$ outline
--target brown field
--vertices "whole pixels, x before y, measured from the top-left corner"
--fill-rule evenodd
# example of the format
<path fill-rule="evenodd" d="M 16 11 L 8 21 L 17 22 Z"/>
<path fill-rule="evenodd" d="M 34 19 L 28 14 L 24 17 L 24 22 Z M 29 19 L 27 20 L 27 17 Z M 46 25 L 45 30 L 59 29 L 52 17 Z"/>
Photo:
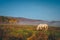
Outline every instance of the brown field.
<path fill-rule="evenodd" d="M 37 31 L 36 28 L 38 26 L 28 25 L 2 25 L 4 24 L 0 25 L 0 40 L 60 40 L 60 27 L 49 27 L 48 31 L 46 32 L 41 31 Z"/>

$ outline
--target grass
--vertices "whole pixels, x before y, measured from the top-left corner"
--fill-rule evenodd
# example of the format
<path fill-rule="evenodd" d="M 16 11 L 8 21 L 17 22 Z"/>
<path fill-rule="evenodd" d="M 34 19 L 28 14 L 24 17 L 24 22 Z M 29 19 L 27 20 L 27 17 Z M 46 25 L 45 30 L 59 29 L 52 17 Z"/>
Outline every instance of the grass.
<path fill-rule="evenodd" d="M 36 28 L 38 26 L 28 25 L 0 25 L 0 32 L 4 34 L 1 34 L 6 36 L 7 33 L 8 37 L 10 37 L 14 36 L 15 37 L 19 37 L 19 35 L 23 37 L 25 39 L 23 40 L 28 40 L 25 38 L 28 38 L 32 36 L 34 34 L 39 35 L 37 34 L 41 31 L 37 31 Z M 49 28 L 50 29 L 46 32 L 43 33 L 47 33 L 45 34 L 50 35 L 52 32 L 53 36 L 55 33 L 56 38 L 60 38 L 60 30 L 58 30 L 54 29 L 56 27 L 53 27 Z M 1 31 L 2 30 L 4 31 Z M 53 28 L 53 29 L 52 29 L 52 28 Z"/>

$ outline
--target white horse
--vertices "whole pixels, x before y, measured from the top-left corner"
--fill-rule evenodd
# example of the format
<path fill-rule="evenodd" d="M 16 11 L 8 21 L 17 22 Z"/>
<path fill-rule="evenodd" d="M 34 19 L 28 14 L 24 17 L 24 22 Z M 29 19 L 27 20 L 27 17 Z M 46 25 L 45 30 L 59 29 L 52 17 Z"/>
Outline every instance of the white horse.
<path fill-rule="evenodd" d="M 48 25 L 46 24 L 40 24 L 37 26 L 37 30 L 46 31 L 48 30 Z"/>

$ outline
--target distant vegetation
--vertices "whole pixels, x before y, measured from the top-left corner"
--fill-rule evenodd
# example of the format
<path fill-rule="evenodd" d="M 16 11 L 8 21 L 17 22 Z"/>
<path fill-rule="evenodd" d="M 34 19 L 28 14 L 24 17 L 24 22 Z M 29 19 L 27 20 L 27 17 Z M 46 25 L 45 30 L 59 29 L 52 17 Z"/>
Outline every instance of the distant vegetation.
<path fill-rule="evenodd" d="M 17 23 L 18 22 L 16 18 L 10 17 L 8 17 L 0 16 L 0 23 Z"/>
<path fill-rule="evenodd" d="M 60 40 L 60 27 L 49 27 L 48 31 L 46 32 L 41 31 L 37 31 L 36 28 L 38 26 L 28 25 L 0 25 L 0 40 Z"/>

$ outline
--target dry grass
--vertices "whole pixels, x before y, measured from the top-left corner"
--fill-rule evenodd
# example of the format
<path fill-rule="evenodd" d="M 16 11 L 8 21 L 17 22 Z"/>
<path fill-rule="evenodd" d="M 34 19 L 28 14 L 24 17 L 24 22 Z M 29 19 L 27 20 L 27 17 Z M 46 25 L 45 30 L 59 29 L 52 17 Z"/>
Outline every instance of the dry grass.
<path fill-rule="evenodd" d="M 55 32 L 55 36 L 57 40 L 60 40 L 59 37 L 60 39 L 60 30 L 55 30 L 58 28 L 53 27 L 49 28 L 49 30 L 47 32 L 39 31 L 36 30 L 36 26 L 30 25 L 0 25 L 0 40 L 2 38 L 4 40 L 10 40 L 8 39 L 12 40 L 13 38 L 17 40 L 20 40 L 18 39 L 23 40 L 48 40 L 48 36 L 52 33 L 50 32 L 53 32 L 53 36 Z"/>

